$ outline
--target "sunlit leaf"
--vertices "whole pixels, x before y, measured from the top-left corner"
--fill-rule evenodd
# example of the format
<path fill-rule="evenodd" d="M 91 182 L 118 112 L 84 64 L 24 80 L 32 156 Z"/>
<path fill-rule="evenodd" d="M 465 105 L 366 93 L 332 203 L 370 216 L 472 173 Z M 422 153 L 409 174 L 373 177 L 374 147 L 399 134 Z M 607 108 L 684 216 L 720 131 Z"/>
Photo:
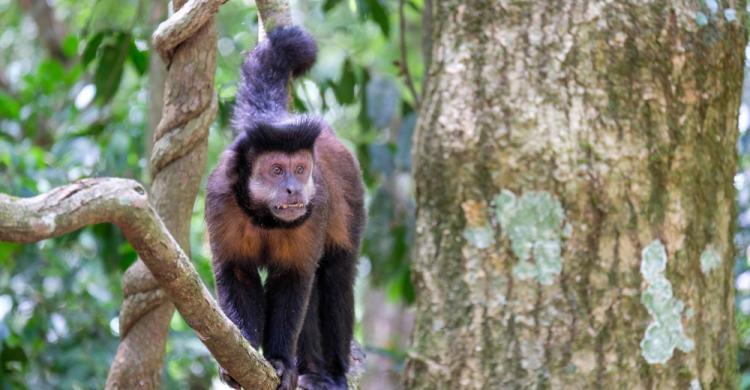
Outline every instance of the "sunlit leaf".
<path fill-rule="evenodd" d="M 54 90 L 55 86 L 64 81 L 66 74 L 64 66 L 58 61 L 51 58 L 47 58 L 40 63 L 37 72 L 39 77 L 40 87 L 48 93 L 52 92 Z"/>
<path fill-rule="evenodd" d="M 70 58 L 74 57 L 77 53 L 79 42 L 78 38 L 70 33 L 63 39 L 62 44 L 62 48 L 63 52 L 66 56 Z"/>
<path fill-rule="evenodd" d="M 20 244 L 5 242 L 0 242 L 0 263 L 6 271 L 6 272 L 10 271 L 11 263 L 12 262 L 11 255 L 18 251 L 21 246 Z"/>
<path fill-rule="evenodd" d="M 19 119 L 20 110 L 20 106 L 18 102 L 10 96 L 0 91 L 0 118 Z"/>

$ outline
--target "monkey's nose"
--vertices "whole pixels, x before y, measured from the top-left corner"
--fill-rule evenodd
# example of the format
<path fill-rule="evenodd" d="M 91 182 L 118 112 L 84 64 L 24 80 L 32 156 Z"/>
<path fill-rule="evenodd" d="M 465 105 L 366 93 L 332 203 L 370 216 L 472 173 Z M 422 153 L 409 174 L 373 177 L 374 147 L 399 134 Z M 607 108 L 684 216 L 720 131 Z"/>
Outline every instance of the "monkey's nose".
<path fill-rule="evenodd" d="M 293 193 L 293 189 L 291 187 L 287 187 L 286 190 L 289 195 L 291 195 Z"/>

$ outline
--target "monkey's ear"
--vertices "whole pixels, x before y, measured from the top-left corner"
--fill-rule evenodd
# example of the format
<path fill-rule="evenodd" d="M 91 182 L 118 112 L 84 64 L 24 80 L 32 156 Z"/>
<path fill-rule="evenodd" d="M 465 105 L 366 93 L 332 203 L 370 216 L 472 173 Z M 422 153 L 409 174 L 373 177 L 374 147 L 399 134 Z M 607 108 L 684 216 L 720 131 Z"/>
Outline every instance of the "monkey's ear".
<path fill-rule="evenodd" d="M 229 182 L 233 182 L 237 180 L 239 171 L 242 168 L 238 166 L 239 162 L 238 154 L 233 150 L 225 150 L 221 155 L 219 161 L 219 169 L 223 172 L 225 177 Z"/>

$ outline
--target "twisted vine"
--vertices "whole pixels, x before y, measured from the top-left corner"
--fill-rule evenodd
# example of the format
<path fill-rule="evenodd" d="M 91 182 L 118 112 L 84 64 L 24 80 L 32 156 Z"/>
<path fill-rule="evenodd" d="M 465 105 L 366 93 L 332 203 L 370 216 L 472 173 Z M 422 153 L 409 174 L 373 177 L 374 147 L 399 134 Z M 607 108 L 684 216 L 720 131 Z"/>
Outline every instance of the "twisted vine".
<path fill-rule="evenodd" d="M 159 26 L 153 34 L 153 45 L 167 66 L 162 118 L 154 133 L 152 153 L 149 164 L 153 181 L 150 189 L 151 201 L 169 231 L 183 250 L 189 255 L 189 229 L 192 210 L 205 166 L 208 131 L 217 113 L 218 103 L 214 88 L 214 77 L 216 66 L 216 34 L 214 30 L 214 17 L 223 0 L 181 0 L 173 2 L 176 12 Z M 145 264 L 139 259 L 123 275 L 124 299 L 120 315 L 120 343 L 107 380 L 107 388 L 158 388 L 167 334 L 174 307 Z"/>

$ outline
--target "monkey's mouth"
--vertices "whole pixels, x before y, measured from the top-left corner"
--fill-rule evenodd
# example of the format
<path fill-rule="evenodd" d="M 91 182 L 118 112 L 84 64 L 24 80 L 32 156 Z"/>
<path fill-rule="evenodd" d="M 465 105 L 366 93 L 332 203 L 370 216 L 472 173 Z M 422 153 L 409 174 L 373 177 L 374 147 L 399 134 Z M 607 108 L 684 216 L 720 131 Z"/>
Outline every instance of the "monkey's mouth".
<path fill-rule="evenodd" d="M 306 204 L 302 202 L 295 203 L 284 203 L 273 206 L 271 209 L 272 214 L 278 218 L 285 221 L 290 222 L 296 220 L 300 218 L 306 214 L 307 210 Z"/>
<path fill-rule="evenodd" d="M 305 207 L 305 205 L 301 202 L 297 202 L 299 203 L 286 204 L 282 204 L 274 206 L 274 209 L 278 210 L 295 209 L 300 209 Z"/>

